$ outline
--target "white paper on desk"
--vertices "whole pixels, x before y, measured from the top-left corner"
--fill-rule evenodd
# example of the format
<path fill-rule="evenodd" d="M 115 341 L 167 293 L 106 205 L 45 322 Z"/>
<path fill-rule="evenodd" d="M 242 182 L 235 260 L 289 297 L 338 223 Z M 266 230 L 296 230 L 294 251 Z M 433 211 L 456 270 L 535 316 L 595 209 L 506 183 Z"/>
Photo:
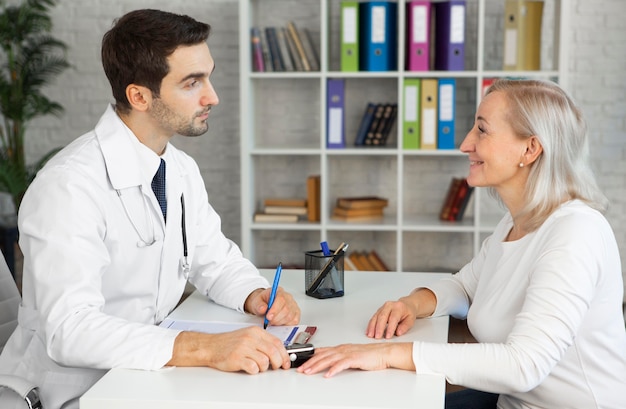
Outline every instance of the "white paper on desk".
<path fill-rule="evenodd" d="M 165 319 L 159 326 L 177 330 L 200 332 L 213 334 L 234 331 L 243 328 L 254 326 L 261 327 L 261 324 L 233 322 L 209 321 L 175 320 L 171 319 Z M 291 345 L 297 338 L 300 343 L 306 343 L 317 329 L 306 325 L 284 326 L 275 326 L 269 325 L 266 330 L 271 334 L 282 340 L 285 345 Z"/>

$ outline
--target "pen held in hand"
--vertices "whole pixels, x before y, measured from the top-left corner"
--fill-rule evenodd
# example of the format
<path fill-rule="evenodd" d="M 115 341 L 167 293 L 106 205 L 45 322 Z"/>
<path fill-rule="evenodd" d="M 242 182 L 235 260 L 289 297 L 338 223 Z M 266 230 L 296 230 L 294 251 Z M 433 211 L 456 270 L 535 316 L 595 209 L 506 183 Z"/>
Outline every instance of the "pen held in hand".
<path fill-rule="evenodd" d="M 264 324 L 263 326 L 266 330 L 269 323 L 267 318 L 267 314 L 273 305 L 276 294 L 278 287 L 278 282 L 279 284 L 282 268 L 282 263 L 280 262 L 277 267 L 274 278 L 267 309 L 264 320 Z"/>

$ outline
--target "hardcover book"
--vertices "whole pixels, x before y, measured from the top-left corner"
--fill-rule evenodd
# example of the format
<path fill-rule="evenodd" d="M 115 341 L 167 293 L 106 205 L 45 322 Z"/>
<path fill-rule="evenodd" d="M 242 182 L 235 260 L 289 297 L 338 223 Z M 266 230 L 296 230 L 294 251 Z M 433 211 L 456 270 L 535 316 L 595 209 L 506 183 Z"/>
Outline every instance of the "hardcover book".
<path fill-rule="evenodd" d="M 295 46 L 297 54 L 294 54 L 294 61 L 298 58 L 302 66 L 302 71 L 311 71 L 311 65 L 308 60 L 306 54 L 303 44 L 302 40 L 296 27 L 294 22 L 291 21 L 287 23 L 287 28 L 289 35 L 293 42 Z"/>
<path fill-rule="evenodd" d="M 333 215 L 336 216 L 349 218 L 350 217 L 373 216 L 382 216 L 383 214 L 384 207 L 377 207 L 355 208 L 349 208 L 335 207 L 333 210 Z"/>
<path fill-rule="evenodd" d="M 361 120 L 360 125 L 357 132 L 354 145 L 357 146 L 361 146 L 365 144 L 365 140 L 369 129 L 374 118 L 374 116 L 377 106 L 377 104 L 370 102 L 368 102 L 364 113 Z"/>
<path fill-rule="evenodd" d="M 371 263 L 377 270 L 378 271 L 390 271 L 386 264 L 383 261 L 375 250 L 371 250 L 368 254 L 368 259 Z"/>
<path fill-rule="evenodd" d="M 308 221 L 313 222 L 319 222 L 321 218 L 320 205 L 320 187 L 321 180 L 320 175 L 312 175 L 307 178 L 307 217 Z"/>
<path fill-rule="evenodd" d="M 282 214 L 275 214 L 259 213 L 254 214 L 254 222 L 262 222 L 285 223 L 296 223 L 298 220 L 298 215 Z"/>
<path fill-rule="evenodd" d="M 264 201 L 264 206 L 306 206 L 307 202 L 306 198 L 266 198 Z"/>
<path fill-rule="evenodd" d="M 375 196 L 364 196 L 360 197 L 343 197 L 337 199 L 337 206 L 343 208 L 349 209 L 362 208 L 369 208 L 374 207 L 383 208 L 388 205 L 388 199 L 383 198 Z"/>
<path fill-rule="evenodd" d="M 264 211 L 267 214 L 274 214 L 307 215 L 308 210 L 306 206 L 265 206 Z"/>

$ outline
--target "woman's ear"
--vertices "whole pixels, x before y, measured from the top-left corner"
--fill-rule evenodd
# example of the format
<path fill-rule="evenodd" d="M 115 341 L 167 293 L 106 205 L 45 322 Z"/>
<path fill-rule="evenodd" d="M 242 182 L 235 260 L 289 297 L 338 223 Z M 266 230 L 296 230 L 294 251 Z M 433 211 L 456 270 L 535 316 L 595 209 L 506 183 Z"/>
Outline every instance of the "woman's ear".
<path fill-rule="evenodd" d="M 526 152 L 525 150 L 523 157 L 523 162 L 528 165 L 534 162 L 540 156 L 543 151 L 543 148 L 538 138 L 534 134 L 527 139 Z"/>

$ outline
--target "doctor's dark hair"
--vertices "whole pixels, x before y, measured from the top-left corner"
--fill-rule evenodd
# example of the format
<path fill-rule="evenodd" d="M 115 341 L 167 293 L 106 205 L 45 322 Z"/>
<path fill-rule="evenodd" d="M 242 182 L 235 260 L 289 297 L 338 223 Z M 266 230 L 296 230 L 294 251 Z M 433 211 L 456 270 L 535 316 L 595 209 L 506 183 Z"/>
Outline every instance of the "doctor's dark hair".
<path fill-rule="evenodd" d="M 127 85 L 134 84 L 146 87 L 152 92 L 155 97 L 159 97 L 162 79 L 168 74 L 169 70 L 167 59 L 179 46 L 191 46 L 206 42 L 210 32 L 210 25 L 199 22 L 188 16 L 150 9 L 143 9 L 130 12 L 116 20 L 110 30 L 103 36 L 101 52 L 102 63 L 106 75 L 110 83 L 118 112 L 127 113 L 132 109 L 126 95 Z"/>

